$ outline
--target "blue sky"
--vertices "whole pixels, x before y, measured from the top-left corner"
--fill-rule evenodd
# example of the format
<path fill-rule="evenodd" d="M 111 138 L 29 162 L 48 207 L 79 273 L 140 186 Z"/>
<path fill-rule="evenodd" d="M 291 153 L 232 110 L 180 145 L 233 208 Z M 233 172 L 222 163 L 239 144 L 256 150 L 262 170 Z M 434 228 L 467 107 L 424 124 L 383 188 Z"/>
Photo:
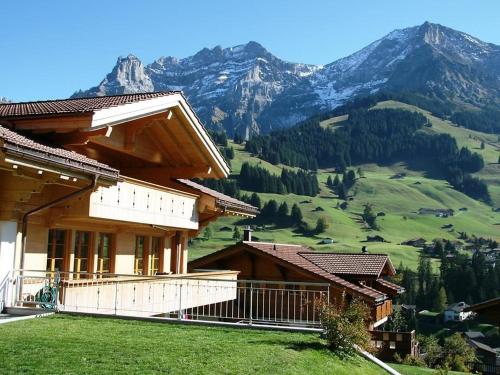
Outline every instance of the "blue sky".
<path fill-rule="evenodd" d="M 417 25 L 427 20 L 464 31 L 485 41 L 500 44 L 500 0 L 473 1 L 457 0 L 377 0 L 351 0 L 347 1 L 329 0 L 271 0 L 152 1 L 77 0 L 29 1 L 4 1 L 1 7 L 0 28 L 0 95 L 17 101 L 67 97 L 79 88 L 86 89 L 97 84 L 114 65 L 118 56 L 134 53 L 146 64 L 161 56 L 187 57 L 204 47 L 224 46 L 228 47 L 256 40 L 279 57 L 289 61 L 322 64 L 328 63 L 356 51 L 394 29 Z"/>

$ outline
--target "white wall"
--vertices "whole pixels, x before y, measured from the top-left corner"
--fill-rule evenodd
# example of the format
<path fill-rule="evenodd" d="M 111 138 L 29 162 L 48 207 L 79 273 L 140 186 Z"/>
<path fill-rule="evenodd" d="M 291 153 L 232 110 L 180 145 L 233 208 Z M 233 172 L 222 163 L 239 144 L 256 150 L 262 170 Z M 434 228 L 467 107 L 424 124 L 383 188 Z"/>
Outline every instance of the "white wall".
<path fill-rule="evenodd" d="M 15 248 L 17 233 L 17 222 L 9 221 L 0 221 L 0 282 L 8 272 L 14 269 L 15 252 Z"/>

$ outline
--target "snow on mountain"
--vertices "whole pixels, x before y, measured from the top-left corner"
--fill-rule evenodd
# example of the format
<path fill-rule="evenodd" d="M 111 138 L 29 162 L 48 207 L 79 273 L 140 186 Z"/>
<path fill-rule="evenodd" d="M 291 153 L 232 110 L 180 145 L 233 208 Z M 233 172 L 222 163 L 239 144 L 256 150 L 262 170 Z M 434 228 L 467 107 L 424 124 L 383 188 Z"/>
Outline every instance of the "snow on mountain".
<path fill-rule="evenodd" d="M 327 65 L 314 65 L 286 62 L 273 55 L 258 43 L 253 42 L 228 48 L 218 46 L 211 49 L 205 48 L 192 56 L 180 59 L 171 56 L 159 58 L 146 66 L 134 55 L 119 58 L 114 68 L 99 85 L 88 90 L 76 92 L 73 96 L 89 96 L 165 90 L 182 90 L 186 95 L 203 121 L 209 126 L 227 130 L 231 134 L 235 132 L 248 136 L 252 133 L 267 132 L 276 128 L 289 126 L 315 113 L 331 109 L 358 95 L 374 93 L 382 89 L 393 90 L 410 90 L 454 97 L 464 101 L 484 101 L 488 96 L 499 99 L 500 95 L 500 47 L 483 42 L 467 34 L 439 25 L 426 22 L 422 25 L 394 31 L 357 52 Z"/>

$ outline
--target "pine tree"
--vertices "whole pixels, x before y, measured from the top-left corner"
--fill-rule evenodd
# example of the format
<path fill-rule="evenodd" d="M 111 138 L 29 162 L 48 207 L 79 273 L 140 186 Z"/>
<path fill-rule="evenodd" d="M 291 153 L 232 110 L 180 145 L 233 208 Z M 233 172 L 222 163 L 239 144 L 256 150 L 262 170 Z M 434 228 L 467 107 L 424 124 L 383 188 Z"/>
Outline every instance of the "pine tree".
<path fill-rule="evenodd" d="M 329 188 L 333 188 L 333 181 L 331 177 L 332 176 L 328 176 L 326 184 Z"/>
<path fill-rule="evenodd" d="M 405 317 L 402 312 L 401 308 L 397 308 L 399 309 L 395 309 L 394 313 L 392 315 L 391 322 L 390 326 L 392 331 L 399 332 L 403 332 L 407 330 L 408 329 L 407 324 Z"/>
<path fill-rule="evenodd" d="M 444 255 L 443 248 L 443 244 L 440 240 L 436 240 L 434 244 L 434 248 L 433 250 L 435 255 L 441 257 Z"/>
<path fill-rule="evenodd" d="M 438 293 L 437 297 L 434 303 L 434 311 L 439 312 L 440 312 L 444 311 L 447 305 L 447 298 L 445 289 L 441 286 Z"/>
<path fill-rule="evenodd" d="M 378 227 L 376 221 L 377 216 L 376 215 L 373 210 L 373 206 L 370 204 L 365 204 L 364 206 L 364 210 L 362 215 L 363 219 L 368 225 L 371 228 L 376 230 Z"/>
<path fill-rule="evenodd" d="M 236 241 L 242 240 L 241 239 L 241 234 L 240 230 L 236 225 L 234 228 L 232 239 Z"/>
<path fill-rule="evenodd" d="M 337 192 L 339 199 L 346 200 L 347 196 L 346 189 L 343 183 L 341 183 L 338 186 Z"/>
<path fill-rule="evenodd" d="M 418 274 L 418 290 L 416 300 L 416 304 L 421 308 L 425 308 L 431 306 L 427 298 L 428 294 L 429 294 L 432 282 L 432 277 L 430 260 L 421 253 L 419 257 Z"/>
<path fill-rule="evenodd" d="M 276 217 L 278 212 L 278 205 L 276 201 L 272 199 L 265 204 L 262 210 L 262 213 L 265 217 L 270 218 Z"/>
<path fill-rule="evenodd" d="M 251 196 L 250 199 L 250 204 L 253 206 L 258 208 L 259 210 L 261 207 L 261 200 L 258 194 L 254 192 Z"/>
<path fill-rule="evenodd" d="M 333 187 L 336 188 L 339 186 L 340 182 L 340 180 L 338 174 L 336 174 L 334 179 L 333 182 Z"/>
<path fill-rule="evenodd" d="M 298 226 L 302 223 L 303 217 L 302 213 L 300 209 L 296 203 L 294 203 L 291 210 L 291 217 L 294 224 Z"/>
<path fill-rule="evenodd" d="M 317 219 L 315 230 L 316 234 L 324 233 L 329 226 L 327 221 L 325 217 L 321 217 Z"/>
<path fill-rule="evenodd" d="M 281 219 L 286 218 L 284 217 L 288 216 L 289 211 L 287 203 L 284 201 L 279 207 L 277 214 Z"/>

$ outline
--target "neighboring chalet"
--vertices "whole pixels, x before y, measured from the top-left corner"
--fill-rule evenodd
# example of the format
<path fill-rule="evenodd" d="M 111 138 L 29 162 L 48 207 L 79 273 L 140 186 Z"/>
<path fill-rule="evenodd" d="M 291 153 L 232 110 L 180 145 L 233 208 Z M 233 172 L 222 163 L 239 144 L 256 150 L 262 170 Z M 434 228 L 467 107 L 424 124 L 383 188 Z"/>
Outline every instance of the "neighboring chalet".
<path fill-rule="evenodd" d="M 382 277 L 394 275 L 395 270 L 388 256 L 381 254 L 326 253 L 316 252 L 306 247 L 295 245 L 253 242 L 248 231 L 244 231 L 246 241 L 240 242 L 216 252 L 190 262 L 187 266 L 192 273 L 198 270 L 233 270 L 240 271 L 238 279 L 257 280 L 264 280 L 272 285 L 273 281 L 302 282 L 317 282 L 330 284 L 330 300 L 334 302 L 339 300 L 344 292 L 348 301 L 353 298 L 359 298 L 369 305 L 371 309 L 371 315 L 370 328 L 376 327 L 385 323 L 392 312 L 392 297 L 404 292 L 404 288 L 387 281 Z"/>
<path fill-rule="evenodd" d="M 464 312 L 471 312 L 475 313 L 480 321 L 493 324 L 500 328 L 500 297 L 488 300 L 472 305 L 464 309 Z"/>
<path fill-rule="evenodd" d="M 444 322 L 451 321 L 460 322 L 472 317 L 474 313 L 467 310 L 470 306 L 463 301 L 459 302 L 449 305 L 444 311 L 444 315 L 443 316 Z"/>
<path fill-rule="evenodd" d="M 225 178 L 230 174 L 228 165 L 181 92 L 160 92 L 102 97 L 0 104 L 0 283 L 9 272 L 17 269 L 59 271 L 68 279 L 92 278 L 108 274 L 145 275 L 166 274 L 183 275 L 187 273 L 188 239 L 197 235 L 205 225 L 223 215 L 256 216 L 257 208 L 189 181 L 193 178 Z M 235 273 L 225 277 L 236 278 Z"/>

